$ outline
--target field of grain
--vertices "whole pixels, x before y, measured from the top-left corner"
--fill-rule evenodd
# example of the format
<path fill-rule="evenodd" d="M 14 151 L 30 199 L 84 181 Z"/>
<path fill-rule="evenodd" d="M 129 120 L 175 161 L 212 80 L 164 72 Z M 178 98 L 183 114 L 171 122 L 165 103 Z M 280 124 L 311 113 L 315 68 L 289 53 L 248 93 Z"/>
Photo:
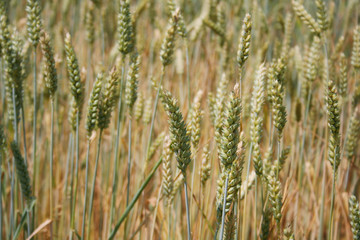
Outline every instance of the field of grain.
<path fill-rule="evenodd" d="M 0 0 L 0 239 L 68 239 L 72 240 L 123 239 L 213 239 L 217 240 L 246 239 L 360 239 L 360 150 L 359 146 L 360 128 L 360 2 L 355 0 L 45 0 Z"/>

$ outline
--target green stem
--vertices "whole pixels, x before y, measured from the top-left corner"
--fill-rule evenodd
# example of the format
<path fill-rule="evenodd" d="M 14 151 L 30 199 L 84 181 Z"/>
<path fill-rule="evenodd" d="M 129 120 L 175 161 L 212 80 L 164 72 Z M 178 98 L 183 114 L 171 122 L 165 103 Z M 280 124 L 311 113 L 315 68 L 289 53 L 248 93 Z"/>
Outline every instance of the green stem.
<path fill-rule="evenodd" d="M 12 232 L 14 227 L 15 219 L 14 213 L 15 205 L 15 195 L 14 197 L 15 191 L 15 160 L 13 156 L 12 168 L 11 181 L 11 191 L 10 214 L 10 225 L 9 238 L 11 238 Z M 14 131 L 14 139 L 16 142 L 18 138 L 17 121 L 16 103 L 15 94 L 15 87 L 13 83 L 12 90 L 12 99 L 13 103 L 14 119 L 13 123 Z"/>
<path fill-rule="evenodd" d="M 245 190 L 244 202 L 243 209 L 242 230 L 241 228 L 242 234 L 242 239 L 245 239 L 245 228 L 246 220 L 245 222 L 246 216 L 246 214 L 245 213 L 248 206 L 246 205 L 247 201 L 247 190 Z M 250 147 L 248 161 L 247 168 L 246 181 L 244 182 L 248 183 L 249 179 L 249 175 L 251 159 L 253 148 L 252 142 L 251 144 L 250 142 Z"/>
<path fill-rule="evenodd" d="M 25 115 L 24 112 L 24 108 L 22 104 L 21 108 L 21 112 L 22 126 L 23 137 L 23 141 L 24 147 L 23 145 L 24 151 L 24 156 L 25 166 L 27 166 L 27 152 L 26 135 L 25 121 L 24 119 Z M 29 214 L 27 214 L 27 231 L 28 237 L 31 233 L 31 229 L 30 218 Z M 0 192 L 1 194 L 1 190 Z M 1 236 L 0 239 L 1 240 Z M 29 210 L 30 212 L 30 209 Z"/>
<path fill-rule="evenodd" d="M 126 202 L 126 206 L 128 206 L 129 201 L 130 189 L 131 171 L 131 138 L 132 118 L 131 113 L 129 117 L 128 136 L 128 159 L 127 166 L 128 164 L 127 171 L 127 189 Z M 128 231 L 127 227 L 128 219 L 127 219 L 125 223 L 124 239 L 127 239 L 127 235 Z"/>
<path fill-rule="evenodd" d="M 154 108 L 151 121 L 150 132 L 149 134 L 147 148 L 145 158 L 145 162 L 144 173 L 145 173 L 147 165 L 147 158 L 151 145 L 151 141 L 153 133 L 154 125 L 157 109 L 158 102 L 160 93 L 160 89 L 163 81 L 164 75 L 164 71 L 165 69 L 163 65 L 161 72 L 160 80 L 158 86 L 157 92 L 155 100 Z"/>
<path fill-rule="evenodd" d="M 69 137 L 68 150 L 66 164 L 65 175 L 64 180 L 65 180 L 63 189 L 63 193 L 62 193 L 64 197 L 63 196 L 62 209 L 62 215 L 59 226 L 60 226 L 58 230 L 58 235 L 60 238 L 64 236 L 62 235 L 59 234 L 65 232 L 63 231 L 62 231 L 64 227 L 65 212 L 65 208 L 67 207 L 66 201 L 68 181 L 68 177 L 69 169 L 70 159 L 72 155 L 72 151 L 73 143 L 72 145 L 73 139 L 73 135 L 71 131 Z"/>
<path fill-rule="evenodd" d="M 318 239 L 322 239 L 323 233 L 323 226 L 324 212 L 325 200 L 325 196 L 326 174 L 326 165 L 324 159 L 323 162 L 323 171 L 322 188 L 322 193 L 320 212 L 320 224 L 319 228 Z M 325 153 L 324 154 L 325 156 Z"/>
<path fill-rule="evenodd" d="M 186 210 L 187 220 L 187 236 L 188 240 L 192 239 L 191 238 L 191 232 L 190 221 L 189 206 L 188 197 L 187 188 L 186 177 L 184 175 L 184 183 L 185 199 Z"/>
<path fill-rule="evenodd" d="M 153 133 L 154 125 L 156 114 L 159 97 L 160 93 L 160 89 L 162 85 L 163 80 L 165 71 L 165 67 L 163 65 L 162 67 L 161 74 L 159 83 L 157 87 L 158 87 L 156 96 L 155 101 L 154 108 L 152 116 L 150 129 L 147 146 L 145 157 L 145 162 L 143 172 L 143 176 L 145 176 L 146 171 L 148 162 L 147 159 L 151 145 L 151 141 Z M 152 235 L 151 238 L 152 240 Z M 155 214 L 156 216 L 156 213 Z"/>
<path fill-rule="evenodd" d="M 127 207 L 112 231 L 111 232 L 108 238 L 108 240 L 114 239 L 115 236 L 121 225 L 128 215 L 130 211 L 131 211 L 138 199 L 141 195 L 145 188 L 152 178 L 162 162 L 162 158 L 160 158 L 148 176 L 140 187 L 140 188 L 135 195 Z"/>
<path fill-rule="evenodd" d="M 103 19 L 103 15 L 101 11 L 101 7 L 100 10 L 100 21 L 101 37 L 101 51 L 102 63 L 104 66 L 105 58 L 105 45 L 104 28 Z"/>
<path fill-rule="evenodd" d="M 128 161 L 127 178 L 127 191 L 126 206 L 128 206 L 129 198 L 130 185 L 131 173 L 131 133 L 132 123 L 132 119 L 131 114 L 129 118 L 128 135 Z"/>
<path fill-rule="evenodd" d="M 0 240 L 2 239 L 3 227 L 3 218 L 2 201 L 2 178 L 0 177 Z M 0 175 L 1 177 L 2 175 L 2 164 L 3 152 L 1 148 L 0 151 Z"/>
<path fill-rule="evenodd" d="M 334 162 L 333 171 L 332 187 L 331 194 L 331 199 L 330 216 L 329 222 L 328 239 L 330 239 L 331 240 L 332 238 L 333 217 L 334 211 L 335 193 L 336 189 L 335 188 L 336 170 L 335 166 L 336 162 L 337 148 L 336 146 L 335 151 L 334 157 L 333 164 Z"/>
<path fill-rule="evenodd" d="M 95 187 L 97 172 L 99 158 L 100 152 L 101 142 L 102 134 L 103 130 L 101 128 L 100 131 L 97 147 L 96 161 L 95 162 L 94 173 L 93 177 L 92 186 L 91 190 L 89 207 L 88 222 L 87 239 L 89 239 L 90 235 L 91 223 L 91 219 L 93 204 L 94 195 Z"/>
<path fill-rule="evenodd" d="M 186 40 L 185 43 L 185 47 L 186 63 L 186 77 L 187 81 L 188 95 L 188 110 L 190 110 L 191 106 L 191 92 L 190 81 L 189 64 L 190 64 L 189 59 L 189 53 L 188 44 Z"/>
<path fill-rule="evenodd" d="M 307 122 L 310 105 L 311 99 L 312 91 L 310 88 L 309 91 L 306 103 L 305 114 L 303 122 L 303 133 L 301 146 L 300 155 L 300 163 L 299 167 L 300 172 L 299 177 L 299 187 L 303 186 L 302 185 L 301 183 L 302 183 L 304 169 L 303 168 L 303 159 L 305 144 L 306 134 Z"/>
<path fill-rule="evenodd" d="M 115 205 L 116 193 L 118 178 L 117 164 L 119 156 L 119 148 L 120 132 L 121 126 L 122 106 L 122 96 L 124 80 L 125 68 L 125 58 L 123 55 L 122 60 L 122 71 L 120 83 L 120 89 L 118 106 L 117 127 L 116 141 L 115 146 L 115 150 L 113 162 L 114 162 L 113 171 L 112 192 L 111 202 L 110 209 L 110 214 L 109 229 L 111 229 L 114 215 L 114 209 Z"/>
<path fill-rule="evenodd" d="M 77 109 L 76 118 L 76 141 L 75 139 L 76 145 L 76 151 L 75 170 L 74 189 L 72 202 L 71 219 L 70 223 L 72 232 L 71 235 L 72 237 L 74 230 L 75 232 L 75 217 L 77 192 L 78 180 L 79 159 L 79 125 L 80 111 L 81 110 Z"/>
<path fill-rule="evenodd" d="M 54 100 L 52 96 L 51 103 L 51 124 L 50 143 L 50 184 L 49 190 L 50 200 L 50 218 L 52 221 L 53 217 L 53 189 L 52 191 L 53 185 L 53 154 L 54 136 Z M 51 238 L 52 236 L 52 223 L 50 226 Z"/>
<path fill-rule="evenodd" d="M 34 90 L 33 97 L 34 106 L 33 113 L 33 150 L 32 154 L 33 166 L 33 172 L 34 176 L 36 176 L 36 164 L 36 144 L 37 144 L 36 140 L 36 136 L 37 116 L 37 85 L 36 60 L 37 57 L 36 48 L 34 48 L 34 60 L 33 73 L 34 71 L 33 80 L 33 92 Z M 33 179 L 33 190 L 35 193 L 35 186 L 36 188 L 35 181 L 35 177 Z"/>
<path fill-rule="evenodd" d="M 255 216 L 254 217 L 254 239 L 256 240 L 257 238 L 257 206 L 256 203 L 257 205 L 258 192 L 257 194 L 258 190 L 258 183 L 257 185 L 258 180 L 258 176 L 256 174 L 255 179 L 255 195 L 254 208 L 254 212 Z"/>
<path fill-rule="evenodd" d="M 225 184 L 224 194 L 223 203 L 222 216 L 220 232 L 220 238 L 218 239 L 223 240 L 224 232 L 225 217 L 226 213 L 226 206 L 227 194 L 228 186 L 229 176 L 227 173 Z"/>
<path fill-rule="evenodd" d="M 26 167 L 28 165 L 27 160 L 27 152 L 26 135 L 25 118 L 24 108 L 22 104 L 21 108 L 21 112 L 22 126 L 23 137 L 24 149 L 24 159 Z"/>
<path fill-rule="evenodd" d="M 85 187 L 84 200 L 83 209 L 82 224 L 81 235 L 81 239 L 84 239 L 85 228 L 85 224 L 86 212 L 87 204 L 88 186 L 88 182 L 89 164 L 89 159 L 90 145 L 90 141 L 88 138 L 87 144 L 86 161 L 85 178 Z"/>

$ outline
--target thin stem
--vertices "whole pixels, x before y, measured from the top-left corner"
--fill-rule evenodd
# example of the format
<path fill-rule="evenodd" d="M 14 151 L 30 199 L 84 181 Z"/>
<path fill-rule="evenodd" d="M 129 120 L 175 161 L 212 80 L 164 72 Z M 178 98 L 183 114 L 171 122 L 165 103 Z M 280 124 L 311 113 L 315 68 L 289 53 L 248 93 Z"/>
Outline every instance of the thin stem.
<path fill-rule="evenodd" d="M 105 58 L 105 45 L 104 28 L 103 19 L 103 15 L 101 11 L 101 8 L 100 11 L 100 21 L 101 37 L 101 51 L 102 63 L 104 66 Z"/>
<path fill-rule="evenodd" d="M 257 206 L 256 203 L 257 205 L 258 192 L 257 194 L 258 190 L 258 183 L 257 185 L 258 180 L 258 176 L 256 174 L 255 179 L 255 195 L 254 208 L 254 212 L 255 216 L 254 217 L 254 239 L 256 240 L 257 238 Z"/>
<path fill-rule="evenodd" d="M 144 173 L 146 172 L 147 164 L 147 158 L 151 145 L 151 141 L 153 133 L 154 125 L 157 109 L 158 102 L 160 93 L 160 89 L 163 81 L 165 71 L 164 73 L 164 71 L 165 69 L 163 65 L 161 72 L 161 75 L 160 80 L 158 86 L 157 92 L 155 100 L 154 108 L 152 116 L 150 130 L 148 140 L 147 148 L 145 158 L 145 162 Z"/>
<path fill-rule="evenodd" d="M 22 103 L 21 110 L 22 128 L 23 133 L 23 137 L 24 159 L 26 167 L 28 165 L 27 160 L 27 152 L 26 135 L 25 121 L 24 119 L 25 117 L 23 104 Z M 28 237 L 31 233 L 31 229 L 30 218 L 29 214 L 31 213 L 28 213 L 27 216 L 27 231 Z M 1 194 L 1 190 L 0 193 Z M 1 199 L 1 195 L 0 196 Z M 1 225 L 1 221 L 0 223 Z M 1 236 L 0 239 L 1 240 Z M 30 209 L 29 210 L 30 212 Z"/>
<path fill-rule="evenodd" d="M 196 154 L 197 150 L 194 149 L 193 162 L 192 160 L 193 164 L 192 172 L 191 181 L 191 185 L 190 196 L 194 195 L 193 194 L 194 184 L 195 173 L 196 169 Z M 193 198 L 191 198 L 190 200 L 190 204 L 192 207 L 192 202 Z"/>
<path fill-rule="evenodd" d="M 187 81 L 188 95 L 188 110 L 190 110 L 191 106 L 191 92 L 190 81 L 189 64 L 190 64 L 189 59 L 189 54 L 188 43 L 185 39 L 185 47 L 186 63 L 186 77 Z"/>
<path fill-rule="evenodd" d="M 53 154 L 54 136 L 54 101 L 55 100 L 51 99 L 51 129 L 50 148 L 50 194 L 50 219 L 54 218 L 53 217 L 53 194 L 52 190 L 53 182 Z"/>
<path fill-rule="evenodd" d="M 333 217 L 334 212 L 335 194 L 336 188 L 335 190 L 336 172 L 335 164 L 336 158 L 335 160 L 337 153 L 337 146 L 335 149 L 334 159 L 333 162 L 334 162 L 333 171 L 332 187 L 331 194 L 331 199 L 330 216 L 329 222 L 328 239 L 330 239 L 331 240 L 332 238 Z"/>
<path fill-rule="evenodd" d="M 135 195 L 132 200 L 127 207 L 117 223 L 114 228 L 111 232 L 108 238 L 108 240 L 114 239 L 115 236 L 117 232 L 121 225 L 128 215 L 131 210 L 134 206 L 138 199 L 141 195 L 147 185 L 150 181 L 156 171 L 159 167 L 162 162 L 162 158 L 160 158 L 148 176 L 140 187 L 140 188 Z"/>
<path fill-rule="evenodd" d="M 24 151 L 24 159 L 26 166 L 28 165 L 27 160 L 27 152 L 26 135 L 25 118 L 25 116 L 23 104 L 22 104 L 21 108 L 21 112 L 22 126 L 23 137 Z"/>
<path fill-rule="evenodd" d="M 303 133 L 301 146 L 300 155 L 300 162 L 299 169 L 300 167 L 299 183 L 299 187 L 303 186 L 302 185 L 303 173 L 303 159 L 305 143 L 306 135 L 307 122 L 310 105 L 312 92 L 311 88 L 310 87 L 306 103 L 305 114 L 303 122 Z"/>
<path fill-rule="evenodd" d="M 50 211 L 50 218 L 52 221 L 53 217 L 53 189 L 52 191 L 53 185 L 53 154 L 54 136 L 54 100 L 52 96 L 51 101 L 51 124 L 50 143 L 50 180 L 49 185 L 50 205 L 49 203 Z M 51 237 L 52 239 L 52 223 L 50 226 L 50 231 Z"/>
<path fill-rule="evenodd" d="M 244 202 L 243 209 L 242 230 L 241 228 L 242 234 L 242 239 L 245 239 L 245 231 L 246 215 L 245 213 L 246 209 L 248 206 L 246 205 L 247 201 L 247 190 L 245 190 Z M 247 168 L 246 181 L 244 182 L 248 183 L 249 179 L 249 175 L 251 159 L 253 148 L 252 142 L 251 144 L 250 142 L 250 147 L 248 161 Z"/>
<path fill-rule="evenodd" d="M 187 236 L 188 240 L 192 239 L 191 238 L 191 231 L 190 222 L 189 205 L 188 200 L 187 185 L 186 180 L 184 175 L 185 182 L 184 180 L 184 184 L 185 198 L 186 211 L 187 217 Z"/>
<path fill-rule="evenodd" d="M 96 158 L 95 165 L 91 191 L 90 198 L 89 209 L 88 220 L 87 239 L 91 238 L 90 237 L 91 222 L 91 218 L 92 212 L 94 195 L 95 187 L 97 172 L 99 158 L 100 152 L 101 142 L 102 134 L 103 130 L 101 128 L 98 140 Z"/>
<path fill-rule="evenodd" d="M 71 131 L 69 137 L 68 150 L 66 164 L 65 175 L 64 179 L 65 179 L 63 190 L 63 196 L 64 196 L 62 204 L 63 207 L 62 212 L 63 213 L 61 219 L 60 226 L 58 230 L 58 233 L 59 237 L 63 237 L 63 235 L 59 235 L 59 234 L 65 232 L 60 230 L 64 228 L 64 219 L 66 214 L 64 214 L 65 212 L 66 201 L 68 181 L 68 177 L 69 169 L 70 159 L 72 155 L 72 151 L 73 146 L 72 141 L 73 143 L 73 135 Z"/>
<path fill-rule="evenodd" d="M 131 174 L 131 133 L 132 123 L 132 119 L 131 114 L 129 118 L 128 136 L 128 161 L 127 178 L 127 191 L 126 206 L 128 206 L 129 199 L 129 195 Z"/>
<path fill-rule="evenodd" d="M 131 169 L 131 134 L 132 122 L 132 118 L 131 113 L 129 117 L 128 135 L 128 159 L 127 166 L 128 164 L 127 173 L 127 189 L 126 202 L 126 206 L 128 206 L 130 190 Z M 127 239 L 127 235 L 128 231 L 127 227 L 128 219 L 127 219 L 125 223 L 124 239 Z"/>
<path fill-rule="evenodd" d="M 15 217 L 14 219 L 15 200 L 15 160 L 13 156 L 12 168 L 11 181 L 11 193 L 10 212 L 10 225 L 9 238 L 11 238 L 12 232 L 14 227 L 14 223 Z M 14 117 L 13 125 L 14 129 L 14 139 L 16 142 L 18 138 L 17 121 L 16 103 L 15 94 L 15 87 L 13 83 L 12 90 L 12 94 Z"/>
<path fill-rule="evenodd" d="M 71 220 L 70 222 L 72 231 L 75 231 L 75 218 L 76 202 L 77 194 L 78 178 L 79 160 L 79 125 L 80 111 L 81 110 L 77 109 L 76 118 L 76 138 L 75 143 L 76 141 L 76 152 L 75 171 L 75 176 L 74 189 L 72 203 Z M 74 233 L 71 233 L 71 237 L 73 234 Z"/>
<path fill-rule="evenodd" d="M 3 227 L 3 218 L 2 201 L 2 178 L 0 177 L 0 240 L 2 239 Z M 1 177 L 2 175 L 2 164 L 3 152 L 1 148 L 0 151 L 0 175 Z"/>
<path fill-rule="evenodd" d="M 227 196 L 228 184 L 229 176 L 227 173 L 225 184 L 224 194 L 223 203 L 222 216 L 220 232 L 220 238 L 218 239 L 223 240 L 224 230 L 225 219 L 226 209 L 226 204 Z"/>
<path fill-rule="evenodd" d="M 122 71 L 120 83 L 120 89 L 118 107 L 117 126 L 117 130 L 115 146 L 115 150 L 113 162 L 114 163 L 113 170 L 112 194 L 110 210 L 110 214 L 109 229 L 111 229 L 112 224 L 114 215 L 114 211 L 116 194 L 117 185 L 118 179 L 117 164 L 119 156 L 119 151 L 120 131 L 121 127 L 122 107 L 122 97 L 124 80 L 125 68 L 125 56 L 123 56 L 122 59 Z"/>
<path fill-rule="evenodd" d="M 87 144 L 86 161 L 85 178 L 85 187 L 84 200 L 83 209 L 82 224 L 81 235 L 81 239 L 84 239 L 85 227 L 86 229 L 85 224 L 86 212 L 87 204 L 88 186 L 88 182 L 89 164 L 89 159 L 90 145 L 90 141 L 88 138 Z"/>
<path fill-rule="evenodd" d="M 33 117 L 33 150 L 32 154 L 33 166 L 33 173 L 35 177 L 37 173 L 36 172 L 36 144 L 37 144 L 36 140 L 38 139 L 36 137 L 37 115 L 37 74 L 36 70 L 37 70 L 36 66 L 36 62 L 37 56 L 36 48 L 34 48 L 34 59 L 33 74 L 34 72 L 33 79 L 33 100 L 34 104 Z M 33 185 L 33 190 L 35 193 L 35 178 L 34 176 Z"/>
<path fill-rule="evenodd" d="M 323 232 L 322 234 L 323 225 L 324 213 L 325 199 L 324 195 L 325 196 L 326 174 L 326 165 L 324 159 L 323 161 L 323 171 L 322 188 L 322 193 L 320 212 L 320 223 L 319 230 L 318 239 L 322 239 L 322 238 Z M 325 153 L 324 154 L 325 156 Z"/>

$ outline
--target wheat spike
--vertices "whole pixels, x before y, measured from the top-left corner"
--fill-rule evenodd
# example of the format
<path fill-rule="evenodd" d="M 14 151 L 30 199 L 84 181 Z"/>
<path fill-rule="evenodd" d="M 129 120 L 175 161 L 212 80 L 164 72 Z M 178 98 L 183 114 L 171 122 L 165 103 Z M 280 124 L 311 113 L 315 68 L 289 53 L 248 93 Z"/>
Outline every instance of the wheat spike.
<path fill-rule="evenodd" d="M 172 155 L 173 153 L 170 148 L 171 141 L 169 136 L 166 136 L 164 140 L 162 157 L 163 155 L 163 166 L 162 170 L 163 176 L 163 188 L 164 202 L 166 207 L 170 205 L 171 199 L 171 195 L 173 191 L 174 186 L 174 182 L 172 173 L 171 164 Z"/>
<path fill-rule="evenodd" d="M 98 106 L 99 107 L 97 123 L 99 128 L 103 130 L 104 129 L 108 128 L 110 122 L 111 116 L 116 100 L 116 96 L 117 88 L 119 84 L 119 74 L 116 68 L 114 67 L 113 67 L 110 72 L 109 76 L 104 88 L 103 92 L 100 96 L 100 102 Z"/>
<path fill-rule="evenodd" d="M 251 15 L 247 13 L 244 18 L 239 43 L 237 55 L 237 61 L 239 69 L 242 69 L 245 63 L 248 58 L 249 54 L 251 37 L 251 32 L 252 26 L 251 19 Z"/>
<path fill-rule="evenodd" d="M 33 198 L 32 193 L 31 182 L 29 174 L 24 158 L 23 158 L 17 143 L 14 140 L 11 144 L 11 149 L 14 156 L 14 159 L 16 168 L 17 176 L 19 180 L 21 188 L 22 194 L 27 201 L 31 201 Z"/>
<path fill-rule="evenodd" d="M 353 42 L 351 58 L 351 63 L 353 67 L 357 70 L 359 70 L 360 68 L 360 26 L 356 26 L 356 27 L 353 32 Z"/>
<path fill-rule="evenodd" d="M 50 37 L 48 33 L 44 32 L 43 32 L 40 38 L 41 49 L 45 59 L 44 62 L 44 72 L 43 77 L 45 81 L 45 86 L 50 95 L 52 99 L 55 97 L 55 93 L 57 89 L 57 80 L 58 82 L 57 73 L 55 66 L 54 52 L 50 42 Z"/>
<path fill-rule="evenodd" d="M 118 48 L 119 52 L 123 54 L 124 57 L 126 55 L 133 51 L 135 43 L 134 38 L 134 33 L 133 24 L 131 19 L 130 6 L 130 1 L 128 0 L 121 0 L 119 10 L 117 22 L 118 42 Z"/>
<path fill-rule="evenodd" d="M 360 239 L 360 213 L 359 204 L 355 196 L 354 195 L 349 198 L 349 215 L 352 233 L 353 233 L 353 238 L 356 239 Z"/>
<path fill-rule="evenodd" d="M 171 150 L 175 153 L 178 165 L 177 165 L 180 170 L 185 177 L 186 175 L 186 169 L 191 161 L 190 140 L 188 135 L 187 137 L 187 130 L 181 113 L 177 102 L 168 91 L 164 91 L 161 93 L 161 97 L 169 118 L 169 124 L 171 143 Z"/>
<path fill-rule="evenodd" d="M 97 121 L 99 116 L 99 111 L 100 97 L 104 76 L 103 72 L 99 72 L 97 76 L 92 89 L 90 96 L 88 105 L 88 109 L 86 123 L 87 137 L 90 138 L 92 134 L 92 133 L 97 125 Z"/>
<path fill-rule="evenodd" d="M 35 49 L 39 41 L 40 36 L 40 32 L 42 28 L 42 22 L 40 16 L 40 12 L 41 12 L 39 0 L 27 0 L 26 7 L 25 9 L 27 13 L 27 28 L 28 38 L 32 45 L 33 45 Z"/>
<path fill-rule="evenodd" d="M 307 25 L 311 32 L 316 33 L 314 34 L 319 34 L 321 33 L 321 29 L 318 23 L 305 9 L 303 5 L 296 0 L 292 0 L 292 4 L 294 11 L 296 14 L 305 25 Z"/>

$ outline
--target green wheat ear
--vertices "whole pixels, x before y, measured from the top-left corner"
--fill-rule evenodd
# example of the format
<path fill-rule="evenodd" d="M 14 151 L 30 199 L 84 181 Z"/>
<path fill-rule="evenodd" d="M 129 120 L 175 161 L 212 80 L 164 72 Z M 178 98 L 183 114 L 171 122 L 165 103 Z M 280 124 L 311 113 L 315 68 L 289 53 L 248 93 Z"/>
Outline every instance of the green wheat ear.
<path fill-rule="evenodd" d="M 360 239 L 360 213 L 359 204 L 355 196 L 351 196 L 349 199 L 349 215 L 352 233 L 353 233 L 353 238 L 356 239 Z"/>
<path fill-rule="evenodd" d="M 235 90 L 230 96 L 225 113 L 222 131 L 219 156 L 223 167 L 228 170 L 231 166 L 234 161 L 237 157 L 236 153 L 240 138 L 239 128 L 240 126 L 241 102 L 242 101 Z"/>
<path fill-rule="evenodd" d="M 75 52 L 75 51 L 71 43 L 71 35 L 67 32 L 65 39 L 65 48 L 67 67 L 70 83 L 70 89 L 76 104 L 76 108 L 81 108 L 82 102 L 83 104 L 84 92 L 84 88 L 80 75 L 80 71 L 77 58 Z"/>
<path fill-rule="evenodd" d="M 124 55 L 125 55 L 133 51 L 134 47 L 135 47 L 134 34 L 133 24 L 131 20 L 130 5 L 130 1 L 128 0 L 121 0 L 120 5 L 118 17 L 118 39 L 119 43 L 118 46 L 118 50 Z"/>
<path fill-rule="evenodd" d="M 138 53 L 134 53 L 131 57 L 130 64 L 130 68 L 129 70 L 125 88 L 125 101 L 129 109 L 129 113 L 132 115 L 135 102 L 137 99 L 137 93 L 138 83 L 139 73 L 140 57 Z"/>
<path fill-rule="evenodd" d="M 293 9 L 296 14 L 300 19 L 310 30 L 312 32 L 316 34 L 320 34 L 321 33 L 321 29 L 319 24 L 305 9 L 303 5 L 296 0 L 292 0 L 292 3 Z"/>
<path fill-rule="evenodd" d="M 167 208 L 170 204 L 172 199 L 172 194 L 174 187 L 174 182 L 173 175 L 171 167 L 171 161 L 173 153 L 170 148 L 171 142 L 169 136 L 166 136 L 164 140 L 163 151 L 162 155 L 163 159 L 163 166 L 162 170 L 163 176 L 163 194 L 165 199 L 164 200 L 165 205 Z"/>
<path fill-rule="evenodd" d="M 275 219 L 278 224 L 280 224 L 280 222 L 282 215 L 281 213 L 282 203 L 281 184 L 276 173 L 276 169 L 274 166 L 267 177 L 268 185 L 269 200 L 272 206 L 274 219 Z"/>
<path fill-rule="evenodd" d="M 160 57 L 162 64 L 164 67 L 172 63 L 175 45 L 177 28 L 178 28 L 178 22 L 179 18 L 178 16 L 178 12 L 174 12 L 174 13 L 169 20 L 169 26 L 166 32 L 165 37 L 162 43 L 160 51 Z"/>
<path fill-rule="evenodd" d="M 141 119 L 143 115 L 144 111 L 144 98 L 142 93 L 140 91 L 138 94 L 137 101 L 135 102 L 134 109 L 134 116 L 136 121 L 139 122 Z"/>
<path fill-rule="evenodd" d="M 263 168 L 261 159 L 260 148 L 260 143 L 262 132 L 263 118 L 261 114 L 265 98 L 265 85 L 266 69 L 263 63 L 259 68 L 254 84 L 253 91 L 253 95 L 251 100 L 251 104 L 252 108 L 251 113 L 250 129 L 251 141 L 253 148 L 253 157 L 254 167 L 256 172 L 258 176 L 262 176 L 262 168 Z"/>
<path fill-rule="evenodd" d="M 201 165 L 200 174 L 200 180 L 203 187 L 204 187 L 207 181 L 210 177 L 211 171 L 211 164 L 209 144 L 207 144 L 203 149 L 202 161 Z"/>
<path fill-rule="evenodd" d="M 328 16 L 327 11 L 325 4 L 326 3 L 322 0 L 316 0 L 317 11 L 316 13 L 317 17 L 317 21 L 319 25 L 322 32 L 324 32 L 329 29 L 329 25 L 330 25 Z"/>
<path fill-rule="evenodd" d="M 328 125 L 330 130 L 329 145 L 329 160 L 335 172 L 336 172 L 340 163 L 340 112 L 338 96 L 336 88 L 334 83 L 330 79 L 328 86 L 326 100 L 328 119 Z"/>
<path fill-rule="evenodd" d="M 263 240 L 267 240 L 269 238 L 270 230 L 271 217 L 272 211 L 270 207 L 266 207 L 266 208 L 263 213 L 263 220 L 261 224 L 261 228 L 260 239 Z"/>
<path fill-rule="evenodd" d="M 348 160 L 352 160 L 352 159 L 355 154 L 357 143 L 359 139 L 360 135 L 360 115 L 358 110 L 354 112 L 353 115 L 350 120 L 349 127 L 348 139 L 347 139 L 345 147 L 347 155 Z"/>
<path fill-rule="evenodd" d="M 17 175 L 18 179 L 19 179 L 22 193 L 25 199 L 29 202 L 33 199 L 32 193 L 31 182 L 29 174 L 24 159 L 21 154 L 20 150 L 17 143 L 14 140 L 11 144 L 11 149 L 14 156 L 15 163 Z"/>
<path fill-rule="evenodd" d="M 360 26 L 358 26 L 354 29 L 353 34 L 353 44 L 351 58 L 351 63 L 353 67 L 357 70 L 360 70 Z"/>
<path fill-rule="evenodd" d="M 282 239 L 287 240 L 295 240 L 295 237 L 293 232 L 290 227 L 286 227 L 288 228 L 284 229 L 284 238 Z"/>
<path fill-rule="evenodd" d="M 41 12 L 39 0 L 27 0 L 26 8 L 25 9 L 27 13 L 27 28 L 28 38 L 34 47 L 36 47 L 39 41 L 40 37 L 40 32 L 42 28 L 42 22 L 40 16 L 40 12 Z"/>
<path fill-rule="evenodd" d="M 57 76 L 57 72 L 55 66 L 54 52 L 50 42 L 50 37 L 48 33 L 44 32 L 43 32 L 40 38 L 41 49 L 45 59 L 44 62 L 44 68 L 43 77 L 45 81 L 45 86 L 50 95 L 51 99 L 55 97 L 55 93 L 57 89 L 57 83 L 58 79 Z"/>
<path fill-rule="evenodd" d="M 239 43 L 237 55 L 237 61 L 239 69 L 241 69 L 244 65 L 247 59 L 248 59 L 250 47 L 251 35 L 252 24 L 251 20 L 251 16 L 250 14 L 246 14 L 246 16 L 244 18 L 243 23 L 242 30 Z"/>
<path fill-rule="evenodd" d="M 167 91 L 163 91 L 161 94 L 161 98 L 164 105 L 169 118 L 169 124 L 171 143 L 171 150 L 175 153 L 178 164 L 177 166 L 181 171 L 184 176 L 186 176 L 186 169 L 188 165 L 189 165 L 191 161 L 190 140 L 189 136 L 187 135 L 187 131 L 186 126 L 179 108 L 177 100 L 172 97 L 171 93 Z"/>
<path fill-rule="evenodd" d="M 100 97 L 104 75 L 101 71 L 97 76 L 93 86 L 93 88 L 90 95 L 88 106 L 88 110 L 86 122 L 87 137 L 90 138 L 92 133 L 97 125 L 97 123 L 99 112 Z"/>
<path fill-rule="evenodd" d="M 116 100 L 116 93 L 118 88 L 119 82 L 119 73 L 115 67 L 114 66 L 111 70 L 103 91 L 100 97 L 99 110 L 97 122 L 98 126 L 101 130 L 108 128 L 110 123 L 111 116 Z"/>
<path fill-rule="evenodd" d="M 93 46 L 95 39 L 95 27 L 94 23 L 95 19 L 94 4 L 92 1 L 90 1 L 87 7 L 85 17 L 86 38 L 86 39 L 89 44 L 91 48 Z"/>

